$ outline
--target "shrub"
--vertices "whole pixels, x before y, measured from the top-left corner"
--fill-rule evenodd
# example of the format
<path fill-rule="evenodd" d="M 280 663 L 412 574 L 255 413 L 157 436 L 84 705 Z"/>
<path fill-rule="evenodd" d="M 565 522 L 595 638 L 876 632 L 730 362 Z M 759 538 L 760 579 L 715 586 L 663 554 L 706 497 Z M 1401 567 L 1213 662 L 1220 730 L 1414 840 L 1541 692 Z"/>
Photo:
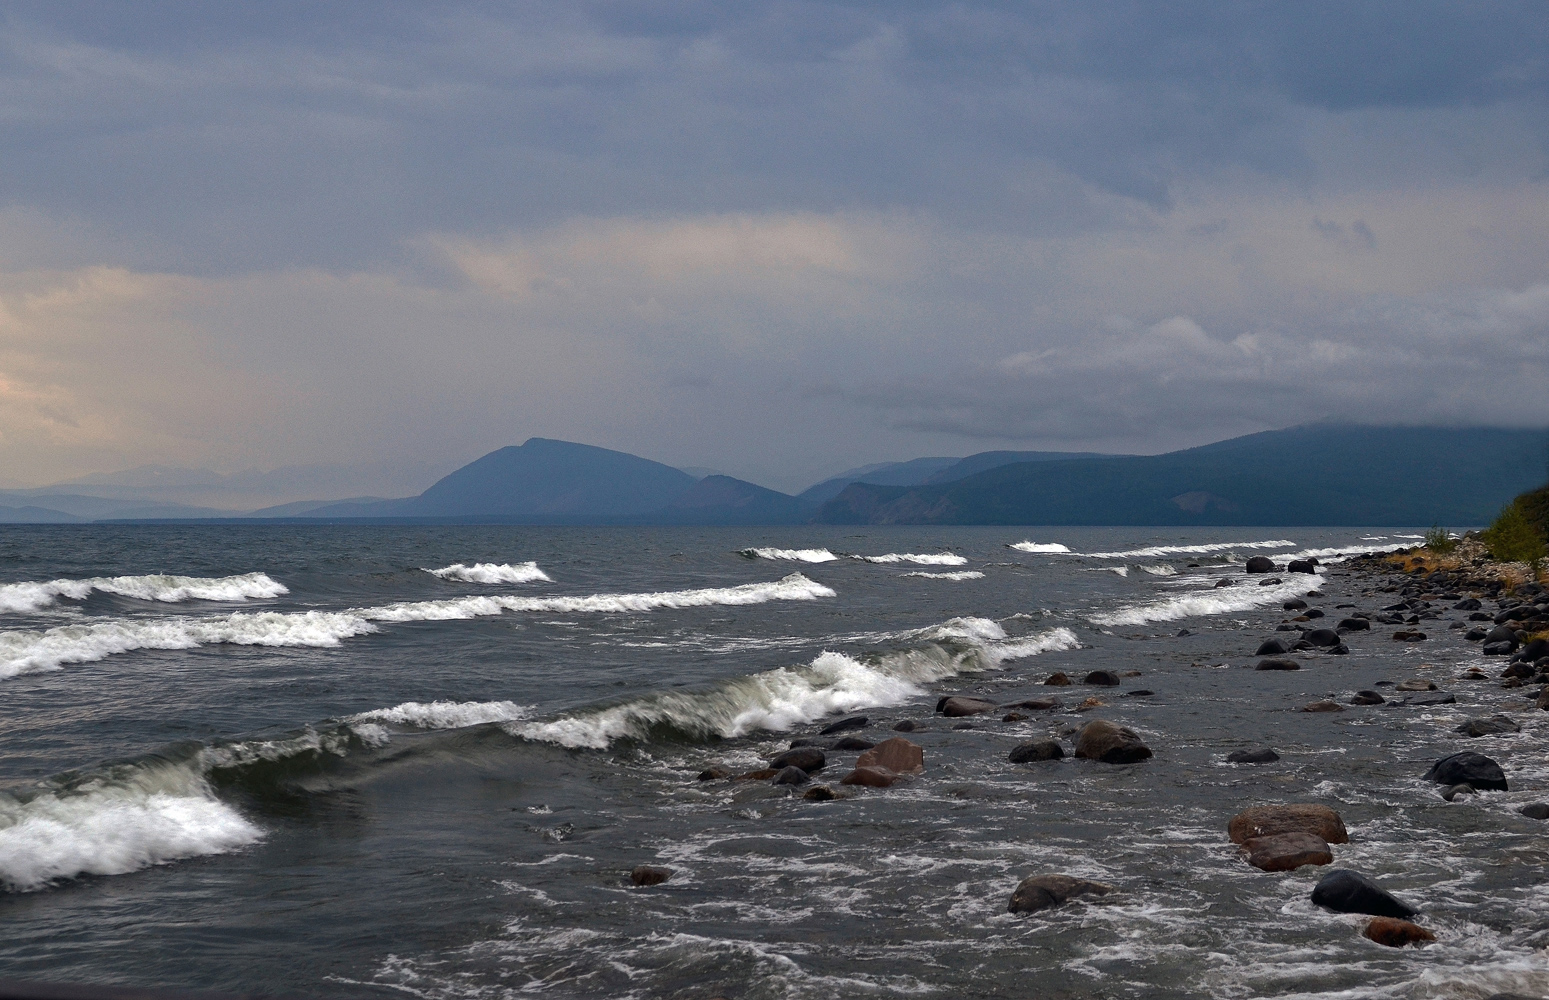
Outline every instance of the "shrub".
<path fill-rule="evenodd" d="M 1442 555 L 1452 552 L 1456 547 L 1457 541 L 1452 535 L 1450 531 L 1437 525 L 1433 525 L 1425 534 L 1423 543 L 1424 547 L 1434 553 Z"/>
<path fill-rule="evenodd" d="M 1530 564 L 1536 578 L 1545 555 L 1545 541 L 1529 520 L 1525 506 L 1519 498 L 1506 506 L 1481 537 L 1496 559 L 1503 561 L 1518 561 Z"/>

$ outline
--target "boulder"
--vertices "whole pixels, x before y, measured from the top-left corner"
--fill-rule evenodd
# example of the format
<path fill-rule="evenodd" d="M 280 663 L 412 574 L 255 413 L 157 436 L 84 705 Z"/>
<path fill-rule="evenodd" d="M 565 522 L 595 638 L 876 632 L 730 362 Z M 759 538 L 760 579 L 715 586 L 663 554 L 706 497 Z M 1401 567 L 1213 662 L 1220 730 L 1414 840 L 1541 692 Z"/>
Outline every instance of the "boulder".
<path fill-rule="evenodd" d="M 1287 572 L 1291 573 L 1312 574 L 1316 573 L 1316 560 L 1292 560 L 1286 565 Z"/>
<path fill-rule="evenodd" d="M 1045 711 L 1059 708 L 1062 704 L 1060 699 L 1056 697 L 1025 699 L 1001 707 L 1009 709 L 1024 709 L 1036 711 Z"/>
<path fill-rule="evenodd" d="M 1535 706 L 1541 710 L 1549 710 L 1549 687 L 1545 687 L 1539 694 L 1535 702 Z"/>
<path fill-rule="evenodd" d="M 1300 665 L 1296 660 L 1277 658 L 1262 659 L 1255 668 L 1258 671 L 1292 671 L 1301 669 Z"/>
<path fill-rule="evenodd" d="M 789 749 L 777 755 L 770 760 L 770 767 L 777 771 L 793 765 L 808 773 L 823 769 L 826 765 L 826 755 L 821 748 L 810 746 L 803 746 Z"/>
<path fill-rule="evenodd" d="M 1043 875 L 1026 878 L 1016 888 L 1011 897 L 1008 909 L 1012 913 L 1034 912 L 1060 905 L 1074 897 L 1084 895 L 1106 895 L 1115 891 L 1114 887 L 1102 883 L 1061 875 Z"/>
<path fill-rule="evenodd" d="M 1549 639 L 1539 637 L 1527 642 L 1525 646 L 1515 654 L 1515 659 L 1523 661 L 1535 661 L 1545 656 L 1549 656 Z"/>
<path fill-rule="evenodd" d="M 1425 641 L 1428 637 L 1424 632 L 1413 630 L 1401 630 L 1393 632 L 1392 639 L 1396 641 L 1412 642 Z"/>
<path fill-rule="evenodd" d="M 831 801 L 841 797 L 832 788 L 826 785 L 815 785 L 804 792 L 802 798 L 811 801 Z"/>
<path fill-rule="evenodd" d="M 841 785 L 857 785 L 873 787 L 889 787 L 898 782 L 903 776 L 885 767 L 857 767 L 841 779 Z"/>
<path fill-rule="evenodd" d="M 829 735 L 850 730 L 865 728 L 870 720 L 865 716 L 852 716 L 833 723 L 820 730 L 820 735 Z"/>
<path fill-rule="evenodd" d="M 1314 904 L 1337 912 L 1356 913 L 1404 919 L 1413 916 L 1417 911 L 1383 889 L 1368 877 L 1353 871 L 1340 869 L 1330 872 L 1321 878 L 1312 892 L 1311 899 Z"/>
<path fill-rule="evenodd" d="M 1372 690 L 1360 690 L 1350 700 L 1350 705 L 1367 706 L 1383 704 L 1386 700 L 1380 693 Z"/>
<path fill-rule="evenodd" d="M 1255 764 L 1272 763 L 1278 761 L 1280 758 L 1277 752 L 1270 748 L 1262 748 L 1255 750 L 1238 750 L 1227 755 L 1226 762 L 1241 764 Z"/>
<path fill-rule="evenodd" d="M 1482 606 L 1481 602 L 1475 598 L 1467 598 L 1456 603 L 1452 606 L 1454 610 L 1467 611 L 1478 611 Z"/>
<path fill-rule="evenodd" d="M 1375 917 L 1363 930 L 1363 936 L 1379 944 L 1391 947 L 1402 947 L 1408 945 L 1435 941 L 1436 937 L 1433 933 L 1411 922 L 1389 917 Z"/>
<path fill-rule="evenodd" d="M 1488 633 L 1485 629 L 1478 627 L 1474 627 L 1465 632 L 1464 639 L 1471 642 L 1482 641 Z"/>
<path fill-rule="evenodd" d="M 1214 587 L 1217 589 L 1233 586 L 1236 582 L 1230 578 L 1224 578 L 1215 582 Z"/>
<path fill-rule="evenodd" d="M 1282 582 L 1280 578 L 1276 577 L 1270 577 L 1259 581 L 1259 586 L 1271 586 L 1280 584 Z"/>
<path fill-rule="evenodd" d="M 1316 804 L 1294 803 L 1290 804 L 1252 807 L 1234 816 L 1229 823 L 1228 832 L 1231 842 L 1240 845 L 1251 839 L 1294 833 L 1312 834 L 1331 844 L 1349 843 L 1348 834 L 1339 814 L 1327 806 Z"/>
<path fill-rule="evenodd" d="M 1304 612 L 1304 618 L 1313 619 L 1322 618 L 1326 616 L 1322 610 L 1318 609 L 1310 609 Z"/>
<path fill-rule="evenodd" d="M 834 746 L 834 750 L 851 751 L 863 751 L 873 748 L 876 744 L 872 741 L 857 736 L 849 736 L 838 740 Z"/>
<path fill-rule="evenodd" d="M 1437 690 L 1436 684 L 1428 679 L 1412 678 L 1399 682 L 1395 687 L 1395 691 L 1432 691 Z"/>
<path fill-rule="evenodd" d="M 1083 684 L 1102 686 L 1117 686 L 1121 683 L 1118 675 L 1111 671 L 1105 670 L 1094 670 L 1086 675 L 1083 680 Z"/>
<path fill-rule="evenodd" d="M 652 886 L 660 884 L 668 880 L 675 874 L 673 869 L 664 867 L 648 865 L 640 865 L 633 869 L 630 874 L 631 882 L 637 886 Z"/>
<path fill-rule="evenodd" d="M 1008 753 L 1008 760 L 1013 763 L 1021 763 L 1036 762 L 1062 759 L 1065 755 L 1064 750 L 1058 742 L 1051 740 L 1029 741 L 1017 745 Z"/>
<path fill-rule="evenodd" d="M 922 728 L 913 720 L 900 720 L 891 727 L 893 731 L 904 732 L 912 732 Z"/>
<path fill-rule="evenodd" d="M 1308 603 L 1304 600 L 1300 598 L 1292 598 L 1283 602 L 1282 606 L 1283 610 L 1304 610 L 1309 607 Z"/>
<path fill-rule="evenodd" d="M 1289 652 L 1288 646 L 1281 640 L 1272 638 L 1265 641 L 1259 646 L 1254 655 L 1259 656 L 1278 656 Z"/>
<path fill-rule="evenodd" d="M 1549 803 L 1533 803 L 1520 807 L 1518 812 L 1526 817 L 1539 820 L 1549 819 Z"/>
<path fill-rule="evenodd" d="M 1325 628 L 1320 628 L 1306 632 L 1303 637 L 1307 641 L 1318 647 L 1330 647 L 1338 645 L 1341 640 L 1336 630 Z"/>
<path fill-rule="evenodd" d="M 698 782 L 727 779 L 732 777 L 734 772 L 729 769 L 719 765 L 715 765 L 700 772 L 697 777 Z"/>
<path fill-rule="evenodd" d="M 1515 637 L 1511 642 L 1502 641 L 1494 642 L 1485 642 L 1481 651 L 1484 655 L 1491 656 L 1505 656 L 1511 654 L 1516 647 Z"/>
<path fill-rule="evenodd" d="M 1241 850 L 1249 864 L 1264 871 L 1289 871 L 1307 865 L 1326 865 L 1332 863 L 1333 857 L 1328 843 L 1321 837 L 1310 833 L 1294 832 L 1248 839 L 1242 844 Z"/>
<path fill-rule="evenodd" d="M 1056 672 L 1046 679 L 1043 683 L 1050 686 L 1067 686 L 1072 683 L 1069 677 L 1063 672 Z"/>
<path fill-rule="evenodd" d="M 950 718 L 972 716 L 997 711 L 998 707 L 995 703 L 982 699 L 959 696 L 943 698 L 937 705 L 937 711 Z"/>
<path fill-rule="evenodd" d="M 1076 735 L 1075 757 L 1101 761 L 1112 764 L 1128 764 L 1151 758 L 1154 754 L 1133 731 L 1106 720 L 1096 719 L 1084 725 Z"/>
<path fill-rule="evenodd" d="M 1473 795 L 1477 791 L 1470 785 L 1465 783 L 1451 786 L 1441 793 L 1444 800 L 1451 802 L 1462 795 Z"/>
<path fill-rule="evenodd" d="M 1322 700 L 1310 703 L 1301 707 L 1296 711 L 1310 713 L 1330 713 L 1343 711 L 1342 707 L 1332 700 Z"/>
<path fill-rule="evenodd" d="M 857 760 L 857 768 L 880 767 L 898 774 L 910 774 L 923 772 L 923 748 L 903 738 L 895 737 L 886 740 L 861 754 Z"/>
<path fill-rule="evenodd" d="M 1505 715 L 1497 715 L 1487 718 L 1470 720 L 1457 727 L 1455 731 L 1469 737 L 1478 737 L 1494 735 L 1501 735 L 1519 732 L 1521 728 L 1515 721 Z"/>
<path fill-rule="evenodd" d="M 1440 759 L 1433 764 L 1423 777 L 1438 784 L 1452 785 L 1466 783 L 1478 789 L 1507 791 L 1507 780 L 1499 764 L 1487 756 L 1469 751 L 1463 751 Z"/>
<path fill-rule="evenodd" d="M 1336 628 L 1350 631 L 1370 630 L 1370 621 L 1364 618 L 1348 617 L 1340 620 Z"/>
<path fill-rule="evenodd" d="M 1269 558 L 1262 556 L 1255 556 L 1248 559 L 1245 566 L 1245 572 L 1252 574 L 1263 574 L 1273 572 L 1275 568 L 1274 563 Z"/>
<path fill-rule="evenodd" d="M 808 783 L 810 779 L 807 771 L 797 765 L 790 765 L 781 769 L 772 780 L 773 785 L 799 785 Z"/>

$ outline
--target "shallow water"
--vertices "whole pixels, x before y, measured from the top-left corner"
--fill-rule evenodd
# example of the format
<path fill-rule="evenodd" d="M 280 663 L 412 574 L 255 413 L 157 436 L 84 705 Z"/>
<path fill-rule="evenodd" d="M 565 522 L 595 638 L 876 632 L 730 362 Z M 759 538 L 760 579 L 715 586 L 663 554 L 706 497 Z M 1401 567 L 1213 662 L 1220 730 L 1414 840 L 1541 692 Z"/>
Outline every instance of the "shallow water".
<path fill-rule="evenodd" d="M 1302 529 L 98 527 L 0 528 L 0 731 L 5 789 L 0 798 L 0 976 L 332 996 L 803 997 L 864 996 L 1481 997 L 1495 990 L 1549 993 L 1545 826 L 1514 811 L 1549 795 L 1548 718 L 1494 683 L 1453 680 L 1480 656 L 1444 619 L 1425 622 L 1426 643 L 1394 643 L 1386 630 L 1349 635 L 1350 656 L 1303 655 L 1301 672 L 1252 672 L 1253 651 L 1284 617 L 1279 601 L 1320 586 L 1319 608 L 1352 603 L 1369 613 L 1394 600 L 1332 562 L 1321 575 L 1261 587 L 1241 574 L 1244 558 L 1316 550 L 1324 557 L 1410 542 L 1391 531 Z M 1307 899 L 1319 869 L 1265 875 L 1240 861 L 1224 830 L 1235 811 L 1272 801 L 1323 801 L 1341 812 L 1352 838 L 1334 854 L 1418 906 L 1439 943 L 1396 952 L 1360 938 L 1361 918 L 1318 911 Z M 791 739 L 859 710 L 879 740 L 898 719 L 920 720 L 927 772 L 909 784 L 819 803 L 762 783 L 694 781 L 712 763 L 752 770 Z M 1093 715 L 1134 727 L 1157 753 L 1142 765 L 1006 762 L 1017 741 L 1067 734 Z M 1513 788 L 1447 804 L 1420 777 L 1433 759 L 1466 746 L 1500 760 Z M 1417 675 L 1457 694 L 1457 705 L 1297 714 L 1296 706 Z M 1011 700 L 1056 693 L 1066 709 L 959 731 L 931 711 L 942 692 Z M 1016 882 L 1044 871 L 1108 881 L 1121 892 L 1028 916 L 1005 912 Z M 1468 740 L 1451 731 L 1461 720 L 1500 711 L 1524 724 L 1520 735 Z M 1119 688 L 1045 688 L 1044 676 L 1139 670 Z M 1225 754 L 1268 743 L 1283 755 L 1273 766 L 1226 765 Z M 669 883 L 638 890 L 626 874 L 641 862 L 673 867 Z M 834 751 L 822 779 L 836 782 L 855 754 Z M 1109 705 L 1080 715 L 1072 709 L 1094 692 Z"/>

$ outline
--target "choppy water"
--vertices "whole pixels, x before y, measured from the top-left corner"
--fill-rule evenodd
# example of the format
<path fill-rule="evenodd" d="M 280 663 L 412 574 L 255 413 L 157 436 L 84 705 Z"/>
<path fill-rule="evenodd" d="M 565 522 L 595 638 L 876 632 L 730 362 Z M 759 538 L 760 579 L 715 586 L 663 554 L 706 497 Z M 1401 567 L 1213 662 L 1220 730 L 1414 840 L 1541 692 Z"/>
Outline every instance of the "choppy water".
<path fill-rule="evenodd" d="M 1385 531 L 1287 529 L 758 529 L 11 527 L 0 529 L 0 976 L 328 996 L 781 997 L 1481 997 L 1495 990 L 1549 993 L 1549 841 L 1516 806 L 1549 797 L 1549 717 L 1494 683 L 1453 680 L 1479 652 L 1435 620 L 1427 643 L 1394 643 L 1384 631 L 1351 634 L 1349 656 L 1304 655 L 1302 672 L 1246 671 L 1286 598 L 1320 586 L 1316 607 L 1374 610 L 1392 601 L 1332 563 L 1320 577 L 1213 588 L 1251 555 L 1314 551 L 1326 558 L 1407 541 Z M 1265 875 L 1240 861 L 1224 830 L 1236 810 L 1274 801 L 1320 801 L 1339 809 L 1352 833 L 1335 863 L 1369 872 L 1422 910 L 1439 943 L 1396 952 L 1360 938 L 1361 919 L 1318 911 L 1307 899 L 1318 869 Z M 879 740 L 898 719 L 921 720 L 927 772 L 909 784 L 819 803 L 766 784 L 694 781 L 712 763 L 745 770 L 841 714 L 860 709 Z M 1141 765 L 1006 762 L 1015 742 L 1067 732 L 1094 715 L 1138 729 L 1157 755 Z M 1447 804 L 1419 777 L 1434 758 L 1467 746 L 1501 760 L 1513 788 Z M 1307 715 L 1295 706 L 1414 676 L 1434 678 L 1459 704 Z M 1014 884 L 1041 871 L 1100 878 L 1122 892 L 1026 917 L 1005 912 Z M 931 711 L 948 691 L 1011 701 L 1055 692 L 1068 709 L 959 731 Z M 1521 735 L 1468 740 L 1451 732 L 1461 720 L 1500 711 L 1523 722 Z M 1118 689 L 1042 687 L 1050 672 L 1141 671 Z M 1226 765 L 1227 752 L 1268 743 L 1283 755 L 1274 766 Z M 626 873 L 643 862 L 678 871 L 664 886 L 632 888 Z M 837 780 L 855 755 L 835 751 L 825 778 Z M 1081 715 L 1073 707 L 1094 692 L 1110 704 Z"/>

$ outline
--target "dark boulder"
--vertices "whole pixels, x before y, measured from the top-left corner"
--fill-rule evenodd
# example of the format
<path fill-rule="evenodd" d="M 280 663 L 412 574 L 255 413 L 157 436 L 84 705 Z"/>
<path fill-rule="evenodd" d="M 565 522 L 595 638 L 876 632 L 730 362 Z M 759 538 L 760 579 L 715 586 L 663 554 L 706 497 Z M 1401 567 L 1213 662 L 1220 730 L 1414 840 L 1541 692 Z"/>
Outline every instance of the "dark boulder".
<path fill-rule="evenodd" d="M 1011 897 L 1008 909 L 1011 913 L 1034 912 L 1060 905 L 1072 898 L 1083 895 L 1105 895 L 1117 891 L 1112 886 L 1083 879 L 1059 875 L 1044 875 L 1025 878 L 1016 888 Z"/>
<path fill-rule="evenodd" d="M 1304 600 L 1300 598 L 1292 598 L 1283 602 L 1282 606 L 1283 610 L 1304 610 L 1309 607 L 1308 603 Z"/>
<path fill-rule="evenodd" d="M 1333 857 L 1328 843 L 1318 835 L 1301 832 L 1293 832 L 1247 839 L 1242 845 L 1241 850 L 1249 864 L 1264 871 L 1290 871 L 1306 865 L 1326 865 L 1332 863 Z"/>
<path fill-rule="evenodd" d="M 1292 671 L 1301 669 L 1301 665 L 1296 660 L 1275 658 L 1261 660 L 1254 668 L 1258 671 Z"/>
<path fill-rule="evenodd" d="M 1337 628 L 1352 631 L 1361 631 L 1370 629 L 1370 624 L 1369 620 L 1362 618 L 1350 617 L 1342 619 L 1338 622 Z"/>
<path fill-rule="evenodd" d="M 1232 578 L 1223 578 L 1215 583 L 1214 586 L 1217 589 L 1233 586 L 1235 582 Z"/>
<path fill-rule="evenodd" d="M 829 735 L 850 730 L 865 728 L 870 720 L 865 716 L 853 716 L 833 723 L 820 730 L 820 735 Z"/>
<path fill-rule="evenodd" d="M 1274 563 L 1269 558 L 1262 556 L 1255 556 L 1248 559 L 1245 566 L 1245 571 L 1250 574 L 1263 574 L 1273 572 L 1275 568 Z"/>
<path fill-rule="evenodd" d="M 1027 763 L 1062 759 L 1065 755 L 1064 750 L 1058 742 L 1051 740 L 1025 742 L 1017 745 L 1008 753 L 1008 760 L 1013 763 Z"/>
<path fill-rule="evenodd" d="M 922 728 L 913 720 L 900 720 L 891 727 L 893 731 L 904 732 L 912 732 Z"/>
<path fill-rule="evenodd" d="M 1484 639 L 1488 633 L 1486 630 L 1480 627 L 1474 627 L 1465 632 L 1464 639 L 1471 642 L 1480 641 Z"/>
<path fill-rule="evenodd" d="M 1121 683 L 1118 675 L 1111 671 L 1105 670 L 1094 670 L 1086 675 L 1083 680 L 1083 684 L 1101 686 L 1117 686 Z"/>
<path fill-rule="evenodd" d="M 1056 697 L 1025 699 L 1001 707 L 1009 709 L 1023 709 L 1035 711 L 1045 711 L 1059 708 L 1062 704 L 1060 699 Z"/>
<path fill-rule="evenodd" d="M 1316 574 L 1316 560 L 1291 560 L 1287 565 L 1286 569 L 1288 573 L 1311 574 Z"/>
<path fill-rule="evenodd" d="M 872 741 L 857 736 L 849 736 L 841 739 L 835 743 L 834 749 L 845 751 L 860 751 L 872 749 L 876 744 Z"/>
<path fill-rule="evenodd" d="M 633 869 L 630 874 L 631 882 L 637 886 L 652 886 L 660 884 L 670 879 L 674 873 L 672 869 L 664 867 L 648 865 L 641 865 Z"/>
<path fill-rule="evenodd" d="M 1540 820 L 1544 820 L 1549 819 L 1549 803 L 1535 803 L 1522 806 L 1518 810 L 1519 813 L 1529 818 Z"/>
<path fill-rule="evenodd" d="M 793 766 L 810 773 L 821 769 L 826 766 L 826 756 L 823 750 L 816 747 L 805 746 L 789 749 L 770 759 L 770 767 L 777 771 Z"/>
<path fill-rule="evenodd" d="M 1063 672 L 1056 672 L 1048 677 L 1043 683 L 1048 686 L 1068 686 L 1072 683 L 1069 677 Z"/>
<path fill-rule="evenodd" d="M 938 702 L 937 711 L 950 718 L 972 716 L 997 711 L 998 707 L 995 703 L 982 699 L 959 696 L 945 698 Z"/>
<path fill-rule="evenodd" d="M 1272 577 L 1261 580 L 1259 583 L 1260 586 L 1271 586 L 1280 584 L 1282 582 L 1280 578 L 1276 577 Z"/>
<path fill-rule="evenodd" d="M 1331 700 L 1322 700 L 1310 703 L 1301 707 L 1296 711 L 1308 713 L 1332 713 L 1344 711 L 1338 703 Z"/>
<path fill-rule="evenodd" d="M 1519 732 L 1521 728 L 1514 720 L 1503 715 L 1496 715 L 1488 718 L 1471 720 L 1457 727 L 1454 731 L 1470 737 L 1478 737 L 1494 735 L 1501 735 Z"/>
<path fill-rule="evenodd" d="M 802 798 L 811 801 L 831 801 L 841 797 L 830 786 L 824 785 L 815 785 L 804 792 Z"/>
<path fill-rule="evenodd" d="M 1350 704 L 1354 705 L 1363 706 L 1379 705 L 1385 703 L 1386 699 L 1378 692 L 1371 690 L 1360 690 L 1350 700 Z"/>
<path fill-rule="evenodd" d="M 1305 633 L 1303 638 L 1317 647 L 1330 647 L 1338 645 L 1341 640 L 1336 630 L 1325 628 L 1318 628 Z"/>
<path fill-rule="evenodd" d="M 1304 612 L 1304 616 L 1309 619 L 1325 618 L 1325 612 L 1319 609 L 1310 609 Z"/>
<path fill-rule="evenodd" d="M 1349 842 L 1348 833 L 1338 813 L 1324 805 L 1303 803 L 1252 807 L 1234 816 L 1229 822 L 1228 831 L 1230 841 L 1240 845 L 1251 839 L 1291 833 L 1305 833 L 1317 836 L 1329 843 L 1340 844 Z"/>
<path fill-rule="evenodd" d="M 1443 758 L 1435 762 L 1423 777 L 1427 780 L 1440 784 L 1451 785 L 1466 783 L 1478 789 L 1507 791 L 1507 780 L 1499 764 L 1487 756 L 1469 751 L 1463 751 Z"/>
<path fill-rule="evenodd" d="M 1495 642 L 1486 642 L 1481 651 L 1483 655 L 1492 656 L 1507 656 L 1513 652 L 1517 644 L 1514 637 L 1510 642 L 1503 641 Z"/>
<path fill-rule="evenodd" d="M 1394 632 L 1392 636 L 1393 640 L 1398 641 L 1413 642 L 1424 641 L 1428 638 L 1426 633 L 1416 630 L 1400 630 Z"/>
<path fill-rule="evenodd" d="M 841 785 L 877 787 L 890 787 L 901 780 L 903 776 L 886 768 L 880 767 L 857 767 L 841 779 Z"/>
<path fill-rule="evenodd" d="M 1255 750 L 1238 750 L 1227 755 L 1225 759 L 1227 763 L 1246 764 L 1257 764 L 1272 763 L 1278 761 L 1280 757 L 1277 752 L 1270 748 L 1263 748 Z"/>
<path fill-rule="evenodd" d="M 1476 791 L 1471 785 L 1464 783 L 1451 786 L 1443 790 L 1441 795 L 1444 800 L 1451 802 L 1463 795 L 1473 795 Z"/>
<path fill-rule="evenodd" d="M 1466 611 L 1478 611 L 1482 606 L 1480 601 L 1475 598 L 1467 598 L 1453 605 L 1453 610 Z"/>
<path fill-rule="evenodd" d="M 1390 947 L 1403 947 L 1409 945 L 1435 941 L 1435 935 L 1426 929 L 1408 921 L 1379 916 L 1370 921 L 1362 932 L 1363 936 L 1379 944 Z"/>
<path fill-rule="evenodd" d="M 1259 656 L 1279 656 L 1289 652 L 1289 648 L 1285 643 L 1278 639 L 1268 639 L 1259 646 L 1254 655 Z"/>
<path fill-rule="evenodd" d="M 1077 733 L 1074 756 L 1114 764 L 1128 764 L 1148 759 L 1154 755 L 1135 732 L 1129 729 L 1099 718 L 1088 723 Z"/>
<path fill-rule="evenodd" d="M 1541 638 L 1534 638 L 1515 654 L 1514 658 L 1520 661 L 1531 662 L 1549 655 L 1549 639 Z"/>
<path fill-rule="evenodd" d="M 734 772 L 729 769 L 719 765 L 715 765 L 700 772 L 697 777 L 698 782 L 727 779 L 732 777 Z"/>
<path fill-rule="evenodd" d="M 799 785 L 808 783 L 810 779 L 808 772 L 801 767 L 794 765 L 783 767 L 771 780 L 774 785 Z"/>
<path fill-rule="evenodd" d="M 1350 870 L 1336 870 L 1323 876 L 1314 888 L 1311 897 L 1313 904 L 1338 912 L 1356 913 L 1395 918 L 1408 918 L 1418 912 L 1383 889 L 1368 877 Z"/>

